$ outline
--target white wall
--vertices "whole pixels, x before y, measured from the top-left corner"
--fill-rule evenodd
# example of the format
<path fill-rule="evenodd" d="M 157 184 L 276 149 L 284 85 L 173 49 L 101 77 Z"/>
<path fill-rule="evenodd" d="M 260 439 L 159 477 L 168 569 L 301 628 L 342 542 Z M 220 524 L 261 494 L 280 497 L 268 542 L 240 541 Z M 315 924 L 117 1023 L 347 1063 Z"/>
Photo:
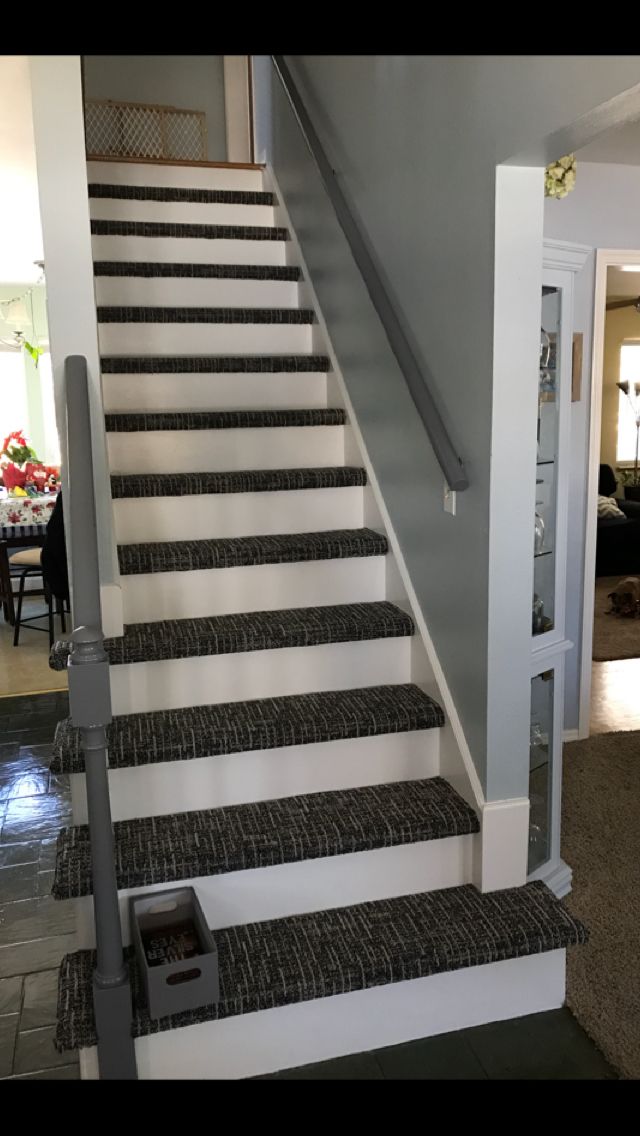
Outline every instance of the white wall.
<path fill-rule="evenodd" d="M 584 558 L 588 454 L 590 419 L 591 351 L 595 255 L 594 251 L 576 281 L 575 310 L 575 330 L 584 332 L 582 398 L 571 406 L 571 465 L 568 542 L 567 636 L 577 646 L 566 659 L 565 728 L 574 730 L 578 726 L 582 617 L 582 595 L 584 583 Z M 568 197 L 559 201 L 547 199 L 545 203 L 544 236 L 589 245 L 595 248 L 640 249 L 640 225 L 638 207 L 640 200 L 640 166 L 630 166 L 581 162 L 579 150 L 576 187 Z"/>
<path fill-rule="evenodd" d="M 119 574 L 114 534 L 101 391 L 101 373 L 98 343 L 90 227 L 80 67 L 80 56 L 29 56 L 40 207 L 46 267 L 48 321 L 57 418 L 62 455 L 63 495 L 69 500 L 66 459 L 65 359 L 72 354 L 86 357 L 92 420 L 92 436 L 100 579 L 103 599 L 103 629 L 106 635 L 121 634 L 121 617 L 118 613 Z M 68 522 L 65 527 L 68 545 L 71 536 Z"/>
<path fill-rule="evenodd" d="M 637 106 L 640 56 L 287 56 L 334 170 L 353 210 L 471 478 L 471 488 L 459 497 L 456 518 L 443 514 L 443 479 L 400 376 L 387 360 L 373 324 L 358 321 L 363 304 L 356 304 L 336 256 L 335 222 L 320 203 L 284 99 L 275 91 L 273 110 L 273 163 L 305 252 L 381 489 L 458 709 L 488 799 L 526 795 L 528 779 L 528 722 L 533 493 L 535 485 L 536 362 L 540 307 L 531 302 L 541 278 L 542 204 L 532 208 L 544 165 Z M 508 161 L 522 172 L 501 179 L 501 207 L 496 215 L 496 164 Z M 496 223 L 500 234 L 500 281 L 496 281 Z"/>
<path fill-rule="evenodd" d="M 84 60 L 85 97 L 169 105 L 184 109 L 205 111 L 207 123 L 207 160 L 224 162 L 227 158 L 226 142 L 223 55 L 85 55 Z"/>

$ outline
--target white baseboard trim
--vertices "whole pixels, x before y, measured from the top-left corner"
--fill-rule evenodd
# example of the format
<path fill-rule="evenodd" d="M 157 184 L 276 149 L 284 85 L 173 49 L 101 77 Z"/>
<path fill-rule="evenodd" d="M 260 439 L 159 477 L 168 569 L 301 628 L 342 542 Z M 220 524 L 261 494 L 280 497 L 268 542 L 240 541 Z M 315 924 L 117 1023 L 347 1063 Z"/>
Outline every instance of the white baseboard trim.
<path fill-rule="evenodd" d="M 579 740 L 580 736 L 580 732 L 578 728 L 573 728 L 569 729 L 563 729 L 563 741 L 568 742 L 572 741 Z"/>

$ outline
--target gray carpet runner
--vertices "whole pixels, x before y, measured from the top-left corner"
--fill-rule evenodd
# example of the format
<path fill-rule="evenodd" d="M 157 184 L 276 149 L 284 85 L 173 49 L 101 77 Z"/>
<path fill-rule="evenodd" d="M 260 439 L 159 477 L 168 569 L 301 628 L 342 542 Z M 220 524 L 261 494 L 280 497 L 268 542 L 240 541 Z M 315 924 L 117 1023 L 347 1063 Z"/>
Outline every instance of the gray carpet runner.
<path fill-rule="evenodd" d="M 189 324 L 248 324 L 309 325 L 315 323 L 315 315 L 312 309 L 284 308 L 201 307 L 195 306 L 171 307 L 157 306 L 97 306 L 97 318 L 99 323 Z"/>
<path fill-rule="evenodd" d="M 341 409 L 311 409 L 276 410 L 195 411 L 120 413 L 106 413 L 105 418 L 106 432 L 137 432 L 142 431 L 203 430 L 290 427 L 337 426 L 346 424 L 345 412 Z"/>
<path fill-rule="evenodd" d="M 272 206 L 274 202 L 274 193 L 262 191 L 186 188 L 169 186 L 117 185 L 98 183 L 89 183 L 88 188 L 88 198 L 103 199 L 138 200 L 164 202 L 179 202 L 217 204 L 236 204 Z"/>
<path fill-rule="evenodd" d="M 587 941 L 587 931 L 541 881 L 520 887 L 481 894 L 472 884 L 215 930 L 220 972 L 220 1003 L 154 1021 L 149 1017 L 138 970 L 128 948 L 133 1004 L 132 1036 L 136 1037 L 254 1012 L 570 947 Z M 60 969 L 56 1047 L 61 1051 L 97 1045 L 92 986 L 95 952 L 86 950 L 65 956 Z"/>
<path fill-rule="evenodd" d="M 290 355 L 172 356 L 102 356 L 101 361 L 102 374 L 119 373 L 142 374 L 179 373 L 274 373 L 331 372 L 331 363 L 326 355 Z"/>
<path fill-rule="evenodd" d="M 94 261 L 94 276 L 103 276 L 161 278 L 165 277 L 188 278 L 225 278 L 297 282 L 302 274 L 298 266 L 225 264 L 158 262 L 106 261 Z"/>
<path fill-rule="evenodd" d="M 347 690 L 327 691 L 118 716 L 107 728 L 110 768 L 122 769 L 164 762 L 350 739 L 394 734 L 440 727 L 444 724 L 444 715 L 439 705 L 415 684 L 398 684 Z M 55 773 L 81 773 L 85 768 L 79 732 L 68 718 L 57 724 L 50 769 Z"/>
<path fill-rule="evenodd" d="M 128 575 L 167 572 L 180 572 L 285 563 L 293 563 L 385 555 L 389 549 L 386 537 L 369 529 L 359 529 L 326 531 L 313 533 L 270 535 L 167 542 L 152 542 L 118 545 L 119 568 L 122 575 Z"/>
<path fill-rule="evenodd" d="M 286 228 L 272 226 L 184 223 L 92 219 L 90 223 L 92 236 L 122 236 L 152 238 L 253 240 L 289 241 L 289 234 Z"/>
<path fill-rule="evenodd" d="M 366 470 L 352 467 L 321 467 L 296 469 L 239 471 L 172 474 L 132 474 L 111 476 L 112 499 L 174 497 L 197 495 L 292 491 L 365 486 L 366 482 Z"/>
<path fill-rule="evenodd" d="M 133 664 L 143 662 L 286 648 L 409 636 L 414 635 L 414 622 L 408 614 L 389 602 L 376 602 L 243 613 L 193 619 L 183 619 L 125 625 L 123 636 L 105 640 L 105 648 L 112 665 Z M 65 670 L 69 653 L 68 642 L 57 642 L 50 652 L 50 666 L 56 670 Z"/>
<path fill-rule="evenodd" d="M 406 781 L 302 795 L 196 811 L 118 821 L 113 824 L 118 888 L 149 887 L 157 884 L 416 843 L 479 832 L 478 815 L 443 778 L 435 777 L 418 781 Z M 52 894 L 57 900 L 92 894 L 91 853 L 88 824 L 61 829 L 58 838 L 55 873 Z"/>

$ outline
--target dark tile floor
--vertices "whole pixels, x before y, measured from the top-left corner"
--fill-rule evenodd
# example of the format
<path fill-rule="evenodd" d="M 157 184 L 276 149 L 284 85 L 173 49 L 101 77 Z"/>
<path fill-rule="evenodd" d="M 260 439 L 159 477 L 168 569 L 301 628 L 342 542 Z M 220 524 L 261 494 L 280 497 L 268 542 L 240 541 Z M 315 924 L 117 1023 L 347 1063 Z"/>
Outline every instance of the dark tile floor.
<path fill-rule="evenodd" d="M 439 1080 L 459 1079 L 466 1080 L 549 1080 L 618 1079 L 616 1074 L 567 1009 L 563 1009 L 487 1025 L 334 1060 L 284 1071 L 263 1079 L 358 1080 L 362 1079 Z"/>
<path fill-rule="evenodd" d="M 55 724 L 69 713 L 67 691 L 24 697 L 0 698 L 0 1079 L 77 1079 L 80 1073 L 75 1055 L 59 1055 L 53 1045 L 56 1002 L 57 969 L 62 955 L 75 948 L 75 917 L 73 903 L 53 903 L 50 892 L 57 831 L 70 817 L 68 781 L 63 777 L 51 776 L 48 767 Z M 616 1075 L 567 1009 L 512 1020 L 281 1072 L 268 1079 L 614 1079 Z"/>
<path fill-rule="evenodd" d="M 58 1054 L 53 1045 L 57 991 L 57 971 L 62 955 L 75 947 L 75 911 L 72 903 L 55 903 L 50 895 L 57 831 L 70 819 L 70 803 L 67 779 L 49 774 L 51 747 L 56 722 L 68 715 L 68 698 L 66 690 L 48 694 L 0 698 L 0 1078 L 33 1079 L 78 1079 L 79 1069 L 75 1054 Z"/>

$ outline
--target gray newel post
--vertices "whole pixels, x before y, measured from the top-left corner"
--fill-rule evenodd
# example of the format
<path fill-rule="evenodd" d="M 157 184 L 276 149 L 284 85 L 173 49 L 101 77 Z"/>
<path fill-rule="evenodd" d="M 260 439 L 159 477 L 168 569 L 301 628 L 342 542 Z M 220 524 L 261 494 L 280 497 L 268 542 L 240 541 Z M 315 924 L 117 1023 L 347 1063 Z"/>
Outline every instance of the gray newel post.
<path fill-rule="evenodd" d="M 132 1008 L 128 969 L 124 961 L 108 783 L 106 726 L 111 722 L 109 667 L 101 624 L 101 609 L 90 412 L 86 359 L 82 356 L 68 356 L 65 365 L 68 444 L 69 518 L 71 545 L 74 632 L 68 666 L 71 717 L 74 725 L 80 729 L 85 762 L 92 865 L 97 962 L 94 974 L 94 1007 L 98 1040 L 100 1079 L 135 1079 L 137 1075 L 134 1046 L 131 1030 Z"/>

